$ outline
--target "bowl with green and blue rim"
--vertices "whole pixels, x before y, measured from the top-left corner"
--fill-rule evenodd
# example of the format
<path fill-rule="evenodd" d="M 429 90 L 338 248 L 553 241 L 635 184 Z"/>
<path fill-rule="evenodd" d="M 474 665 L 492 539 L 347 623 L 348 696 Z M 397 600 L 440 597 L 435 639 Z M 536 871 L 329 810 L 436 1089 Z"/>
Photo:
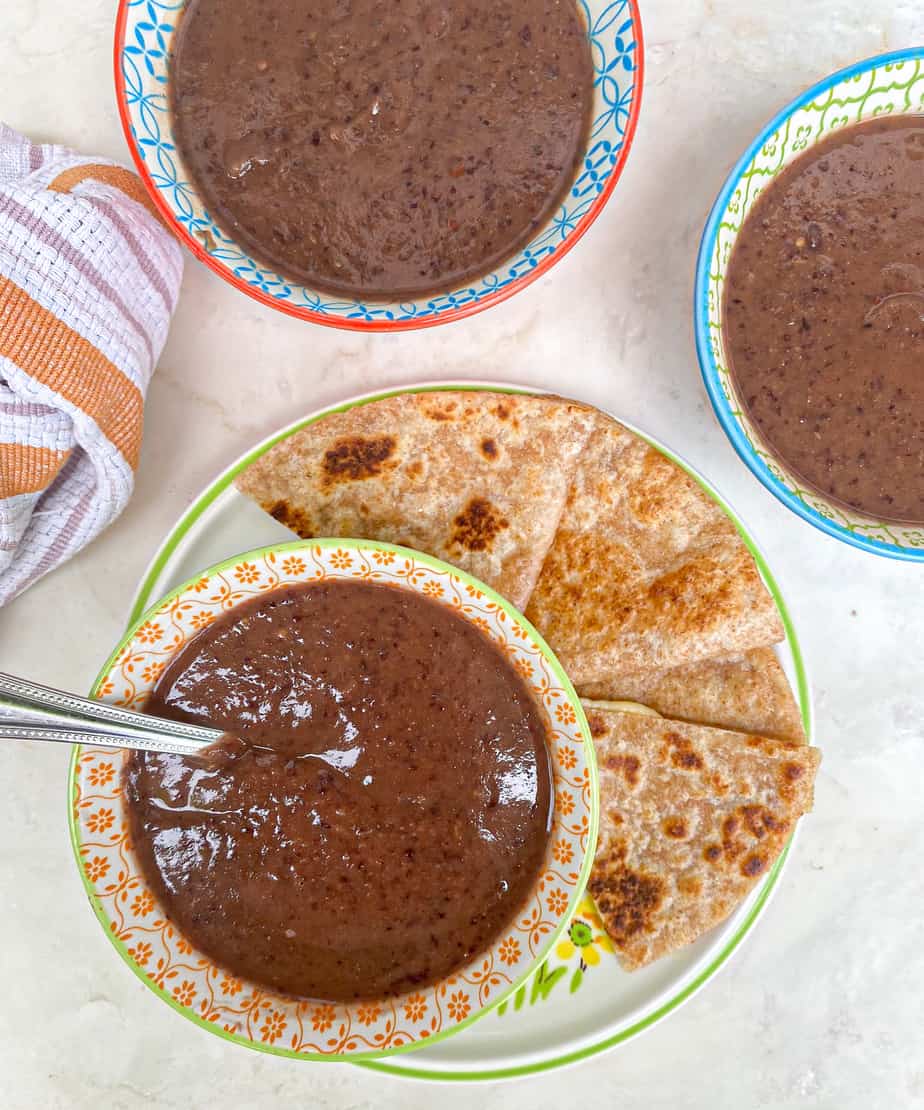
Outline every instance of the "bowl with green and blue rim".
<path fill-rule="evenodd" d="M 856 63 L 821 80 L 792 101 L 767 123 L 731 170 L 711 210 L 701 242 L 696 270 L 694 317 L 697 352 L 705 386 L 716 415 L 736 451 L 757 479 L 794 513 L 824 533 L 861 550 L 901 560 L 924 562 L 924 525 L 877 519 L 824 496 L 805 482 L 767 445 L 746 411 L 731 372 L 723 338 L 722 305 L 728 267 L 739 232 L 756 201 L 766 187 L 800 155 L 841 128 L 888 114 L 924 114 L 924 46 L 885 54 Z"/>

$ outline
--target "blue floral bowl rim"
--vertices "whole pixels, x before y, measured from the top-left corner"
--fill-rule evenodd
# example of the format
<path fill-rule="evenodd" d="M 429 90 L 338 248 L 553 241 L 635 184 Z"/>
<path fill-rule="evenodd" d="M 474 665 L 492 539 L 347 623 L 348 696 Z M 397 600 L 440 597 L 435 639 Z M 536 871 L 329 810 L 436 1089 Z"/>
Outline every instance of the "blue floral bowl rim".
<path fill-rule="evenodd" d="M 730 199 L 742 176 L 769 138 L 797 111 L 839 83 L 884 65 L 911 60 L 924 60 L 924 45 L 876 55 L 843 68 L 818 81 L 783 107 L 761 130 L 732 168 L 712 207 L 703 232 L 697 257 L 694 294 L 694 319 L 696 348 L 703 381 L 717 419 L 738 455 L 752 473 L 776 498 L 797 515 L 827 535 L 867 552 L 903 561 L 924 562 L 924 548 L 908 548 L 859 535 L 825 516 L 809 506 L 784 486 L 755 452 L 733 414 L 720 384 L 708 329 L 708 296 L 710 263 L 717 239 L 719 225 Z"/>
<path fill-rule="evenodd" d="M 553 252 L 539 264 L 489 295 L 452 309 L 425 316 L 397 319 L 377 318 L 371 320 L 327 314 L 302 305 L 288 304 L 240 278 L 215 260 L 178 221 L 153 180 L 139 149 L 127 103 L 125 81 L 122 69 L 122 54 L 126 39 L 129 10 L 137 0 L 118 0 L 113 46 L 113 59 L 116 105 L 122 129 L 134 166 L 155 206 L 171 231 L 194 257 L 235 288 L 255 300 L 295 318 L 341 330 L 364 332 L 396 332 L 421 329 L 459 321 L 505 301 L 543 276 L 575 246 L 595 221 L 611 197 L 626 165 L 635 136 L 640 115 L 645 73 L 645 52 L 644 35 L 638 0 L 626 0 L 631 16 L 636 52 L 636 66 L 632 104 L 624 132 L 619 160 L 613 168 L 604 188 L 570 233 Z"/>

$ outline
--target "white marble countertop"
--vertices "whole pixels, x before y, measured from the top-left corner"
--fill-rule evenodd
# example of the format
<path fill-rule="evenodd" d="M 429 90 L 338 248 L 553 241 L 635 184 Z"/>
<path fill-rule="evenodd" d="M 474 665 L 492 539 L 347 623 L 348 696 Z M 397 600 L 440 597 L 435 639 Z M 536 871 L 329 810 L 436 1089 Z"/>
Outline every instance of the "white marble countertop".
<path fill-rule="evenodd" d="M 0 749 L 0 780 L 7 785 L 0 813 L 0 1103 L 11 1110 L 92 1107 L 265 1107 L 290 1101 L 321 1108 L 470 1106 L 540 1109 L 592 1104 L 633 1108 L 822 1107 L 838 1110 L 924 1106 L 924 947 L 921 940 L 924 752 L 924 582 L 920 568 L 865 555 L 824 537 L 786 512 L 739 464 L 707 406 L 693 351 L 690 308 L 693 260 L 704 217 L 727 169 L 771 113 L 819 76 L 868 55 L 924 41 L 924 6 L 912 0 L 643 0 L 648 70 L 640 128 L 623 180 L 592 233 L 547 277 L 509 302 L 461 324 L 395 337 L 367 337 L 315 328 L 254 304 L 189 259 L 182 301 L 149 395 L 143 456 L 135 497 L 121 519 L 84 553 L 0 613 L 0 669 L 84 691 L 121 631 L 135 583 L 167 528 L 201 486 L 255 440 L 308 410 L 361 390 L 424 378 L 494 376 L 575 393 L 625 416 L 683 453 L 729 496 L 763 546 L 793 609 L 812 677 L 819 743 L 825 754 L 815 805 L 776 898 L 750 939 L 702 994 L 645 1037 L 571 1070 L 477 1091 L 411 1085 L 344 1065 L 314 1066 L 263 1057 L 199 1033 L 151 998 L 117 960 L 89 910 L 74 867 L 65 824 L 66 752 L 17 744 Z M 113 0 L 15 0 L 0 18 L 0 112 L 9 124 L 38 138 L 126 159 L 110 78 Z"/>

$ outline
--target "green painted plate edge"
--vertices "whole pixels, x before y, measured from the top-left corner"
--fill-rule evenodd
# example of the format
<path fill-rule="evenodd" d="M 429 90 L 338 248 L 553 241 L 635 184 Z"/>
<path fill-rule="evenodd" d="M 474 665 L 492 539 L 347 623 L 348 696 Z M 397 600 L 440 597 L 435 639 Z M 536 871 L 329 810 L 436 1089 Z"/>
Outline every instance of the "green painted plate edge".
<path fill-rule="evenodd" d="M 396 1063 L 392 1059 L 347 1061 L 342 1059 L 334 1061 L 409 1079 L 453 1083 L 482 1082 L 523 1077 L 574 1064 L 628 1041 L 653 1026 L 688 1000 L 724 965 L 753 926 L 773 892 L 792 845 L 791 839 L 769 874 L 752 909 L 723 949 L 691 982 L 646 1017 L 619 1032 L 583 1048 L 545 1060 L 515 1066 L 475 1071 L 429 1070 Z M 484 391 L 513 394 L 547 392 L 538 388 L 466 381 L 407 385 L 358 396 L 324 408 L 278 431 L 228 467 L 187 509 L 158 550 L 136 591 L 127 625 L 132 628 L 151 603 L 147 600 L 157 579 L 191 528 L 241 471 L 276 444 L 325 417 L 376 401 L 411 392 Z M 811 717 L 808 678 L 794 625 L 777 583 L 764 558 L 741 521 L 725 500 L 695 471 L 668 448 L 632 425 L 628 427 L 684 470 L 729 516 L 756 562 L 780 614 L 795 668 L 800 711 L 807 735 L 811 740 Z M 77 759 L 76 748 L 69 767 L 67 805 L 70 813 Z M 73 827 L 69 817 L 72 844 L 76 852 Z"/>

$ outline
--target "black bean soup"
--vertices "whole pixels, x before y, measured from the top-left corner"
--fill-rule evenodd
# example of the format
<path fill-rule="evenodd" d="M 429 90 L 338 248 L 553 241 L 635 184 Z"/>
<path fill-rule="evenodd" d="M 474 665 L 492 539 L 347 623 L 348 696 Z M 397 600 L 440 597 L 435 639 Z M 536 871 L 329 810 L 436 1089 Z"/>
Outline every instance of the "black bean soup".
<path fill-rule="evenodd" d="M 256 258 L 292 280 L 337 293 L 374 300 L 412 298 L 470 282 L 489 272 L 526 244 L 560 204 L 573 181 L 586 144 L 592 103 L 593 69 L 589 39 L 575 0 L 189 0 L 178 28 L 169 78 L 175 138 L 185 165 L 217 223 Z"/>
<path fill-rule="evenodd" d="M 240 738 L 222 743 L 206 760 L 135 752 L 128 765 L 125 781 L 133 844 L 144 875 L 175 927 L 215 962 L 242 978 L 293 996 L 337 1001 L 386 997 L 442 979 L 491 944 L 521 908 L 544 862 L 551 817 L 551 775 L 544 716 L 526 683 L 497 644 L 447 606 L 411 591 L 355 581 L 287 587 L 236 607 L 197 635 L 168 666 L 150 699 L 147 710 L 160 716 L 216 726 Z"/>

